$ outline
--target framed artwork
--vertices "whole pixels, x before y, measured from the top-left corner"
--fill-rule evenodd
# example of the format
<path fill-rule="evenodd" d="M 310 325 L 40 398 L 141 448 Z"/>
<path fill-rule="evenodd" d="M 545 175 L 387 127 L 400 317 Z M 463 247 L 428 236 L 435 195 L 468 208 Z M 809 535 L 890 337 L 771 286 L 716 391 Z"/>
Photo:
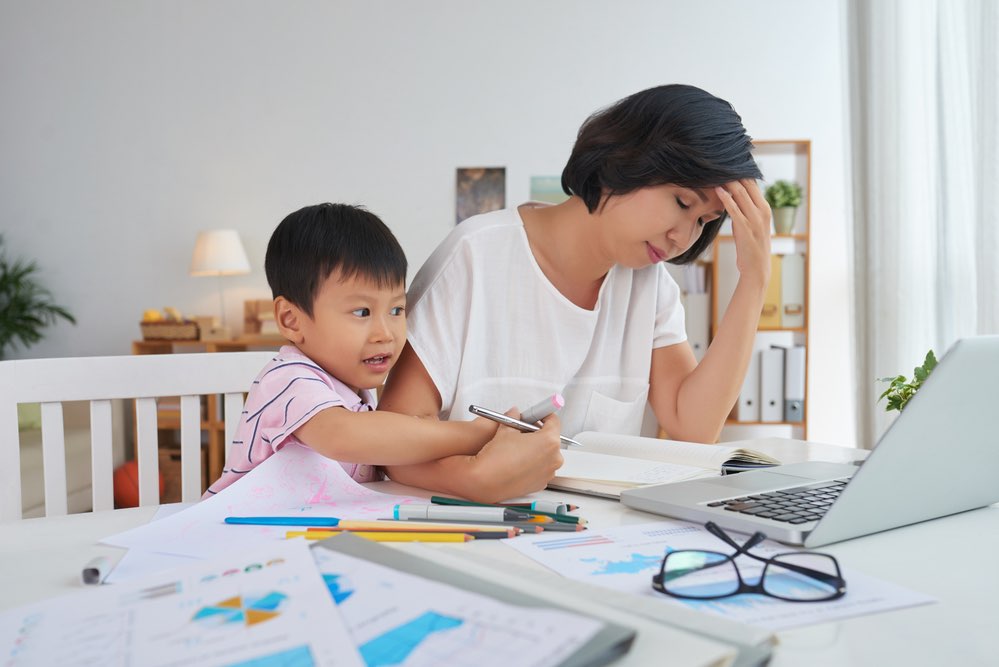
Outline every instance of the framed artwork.
<path fill-rule="evenodd" d="M 505 167 L 480 167 L 476 168 L 456 168 L 456 224 L 474 215 L 504 208 L 505 204 Z"/>
<path fill-rule="evenodd" d="M 569 196 L 565 194 L 562 188 L 560 176 L 532 176 L 530 182 L 530 200 L 533 201 L 555 204 L 565 201 Z"/>

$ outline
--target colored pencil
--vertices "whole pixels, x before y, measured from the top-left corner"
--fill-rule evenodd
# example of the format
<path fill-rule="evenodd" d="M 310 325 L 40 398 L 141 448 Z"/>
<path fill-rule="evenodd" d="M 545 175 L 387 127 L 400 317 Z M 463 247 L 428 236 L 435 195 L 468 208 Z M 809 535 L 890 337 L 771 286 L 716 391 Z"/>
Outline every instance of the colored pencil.
<path fill-rule="evenodd" d="M 465 533 L 417 532 L 403 532 L 345 531 L 329 530 L 331 531 L 286 531 L 286 538 L 303 537 L 308 540 L 318 540 L 341 534 L 348 533 L 374 541 L 387 542 L 464 542 L 475 540 L 475 536 Z"/>
<path fill-rule="evenodd" d="M 487 525 L 471 526 L 464 524 L 443 525 L 438 524 L 417 523 L 411 527 L 408 522 L 376 522 L 356 522 L 364 525 L 352 525 L 340 526 L 335 529 L 331 529 L 327 527 L 308 527 L 306 532 L 352 531 L 369 532 L 397 532 L 401 533 L 414 532 L 469 533 L 467 534 L 494 533 L 502 538 L 509 537 L 514 537 L 524 531 L 520 528 L 506 525 Z"/>
<path fill-rule="evenodd" d="M 231 516 L 225 518 L 225 524 L 250 525 L 272 525 L 295 526 L 316 526 L 335 527 L 340 523 L 340 519 L 335 517 L 299 516 L 247 516 L 243 517 Z"/>

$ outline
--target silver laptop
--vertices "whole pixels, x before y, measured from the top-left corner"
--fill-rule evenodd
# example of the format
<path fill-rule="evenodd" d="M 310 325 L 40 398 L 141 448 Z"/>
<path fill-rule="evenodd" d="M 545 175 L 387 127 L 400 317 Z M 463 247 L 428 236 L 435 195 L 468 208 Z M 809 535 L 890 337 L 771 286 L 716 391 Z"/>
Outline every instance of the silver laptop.
<path fill-rule="evenodd" d="M 622 492 L 621 501 L 628 506 L 653 513 L 699 522 L 712 521 L 727 529 L 749 533 L 759 530 L 778 541 L 811 548 L 989 505 L 999 500 L 999 336 L 980 336 L 961 340 L 954 344 L 902 412 L 881 437 L 871 455 L 861 465 L 814 462 L 792 464 L 710 479 L 643 487 Z"/>

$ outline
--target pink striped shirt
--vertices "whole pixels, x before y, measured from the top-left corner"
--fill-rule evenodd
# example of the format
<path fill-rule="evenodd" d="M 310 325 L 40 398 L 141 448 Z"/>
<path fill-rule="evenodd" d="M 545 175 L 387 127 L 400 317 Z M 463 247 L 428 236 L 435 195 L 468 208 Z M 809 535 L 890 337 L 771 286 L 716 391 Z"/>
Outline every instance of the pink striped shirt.
<path fill-rule="evenodd" d="M 354 412 L 374 410 L 374 398 L 370 390 L 362 390 L 360 395 L 332 376 L 292 345 L 284 345 L 275 358 L 264 367 L 251 386 L 221 477 L 208 488 L 203 498 L 207 498 L 229 486 L 289 442 L 300 443 L 293 433 L 320 411 L 333 407 L 342 407 Z M 376 481 L 381 478 L 375 466 L 340 462 L 345 471 L 357 482 Z"/>

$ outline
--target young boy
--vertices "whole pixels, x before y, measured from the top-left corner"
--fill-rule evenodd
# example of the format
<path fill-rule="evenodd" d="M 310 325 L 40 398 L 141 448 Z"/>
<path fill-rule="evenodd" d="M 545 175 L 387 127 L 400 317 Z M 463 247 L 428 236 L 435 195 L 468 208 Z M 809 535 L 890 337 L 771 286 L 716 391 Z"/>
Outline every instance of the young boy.
<path fill-rule="evenodd" d="M 455 454 L 474 454 L 496 434 L 496 424 L 482 418 L 469 422 L 441 422 L 374 410 L 371 389 L 381 385 L 398 358 L 406 339 L 405 291 L 406 257 L 396 238 L 378 217 L 362 208 L 328 203 L 303 208 L 287 216 L 274 231 L 266 251 L 265 270 L 274 299 L 275 318 L 281 335 L 289 341 L 254 380 L 221 477 L 207 489 L 206 498 L 232 484 L 287 443 L 301 443 L 338 462 L 356 482 L 379 480 L 376 465 L 420 463 Z"/>

